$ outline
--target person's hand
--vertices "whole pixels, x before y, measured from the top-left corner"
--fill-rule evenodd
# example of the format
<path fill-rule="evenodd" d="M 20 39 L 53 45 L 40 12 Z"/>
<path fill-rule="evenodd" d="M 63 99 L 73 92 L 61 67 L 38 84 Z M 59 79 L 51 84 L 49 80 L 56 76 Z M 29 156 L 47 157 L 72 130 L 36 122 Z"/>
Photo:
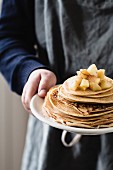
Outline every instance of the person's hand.
<path fill-rule="evenodd" d="M 55 85 L 57 80 L 55 74 L 52 72 L 48 70 L 44 69 L 38 69 L 34 71 L 30 74 L 30 75 L 27 82 L 26 83 L 23 89 L 22 96 L 22 103 L 26 111 L 30 112 L 30 101 L 33 96 L 34 96 L 37 92 L 40 97 L 44 98 L 47 92 L 51 87 Z"/>

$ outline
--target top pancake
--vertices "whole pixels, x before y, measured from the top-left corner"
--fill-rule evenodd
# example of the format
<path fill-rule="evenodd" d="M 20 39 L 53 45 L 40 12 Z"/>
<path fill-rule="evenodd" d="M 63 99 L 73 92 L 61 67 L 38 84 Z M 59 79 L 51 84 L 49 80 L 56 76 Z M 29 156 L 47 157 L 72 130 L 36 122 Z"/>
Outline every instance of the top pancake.
<path fill-rule="evenodd" d="M 93 91 L 89 89 L 84 90 L 86 91 L 81 90 L 77 89 L 79 90 L 74 90 L 70 89 L 70 84 L 74 81 L 75 77 L 75 76 L 72 77 L 67 79 L 62 85 L 62 86 L 65 90 L 67 93 L 78 96 L 94 96 L 98 94 L 101 94 L 101 98 L 104 94 L 105 93 L 113 89 L 113 86 L 112 86 L 108 89 L 97 91 Z M 111 82 L 112 82 L 113 85 L 113 80 L 107 77 L 106 78 L 107 80 Z"/>

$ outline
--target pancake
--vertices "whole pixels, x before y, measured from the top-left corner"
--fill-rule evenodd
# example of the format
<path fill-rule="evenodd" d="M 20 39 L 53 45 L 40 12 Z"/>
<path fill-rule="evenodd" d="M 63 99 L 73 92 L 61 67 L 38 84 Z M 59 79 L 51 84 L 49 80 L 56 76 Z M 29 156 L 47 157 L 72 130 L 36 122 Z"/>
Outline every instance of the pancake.
<path fill-rule="evenodd" d="M 79 90 L 74 90 L 70 89 L 70 84 L 74 81 L 75 77 L 75 76 L 72 77 L 67 79 L 62 85 L 66 92 L 73 95 L 80 96 L 93 96 L 99 94 L 104 94 L 106 92 L 111 91 L 109 90 L 113 89 L 113 86 L 112 86 L 108 89 L 97 91 L 93 91 L 89 89 L 85 90 L 86 91 L 81 90 L 77 89 Z M 105 78 L 109 81 L 112 82 L 113 85 L 113 80 L 109 78 Z"/>
<path fill-rule="evenodd" d="M 88 97 L 93 98 L 98 98 L 105 97 L 113 95 L 113 88 L 108 91 L 98 94 L 92 95 L 88 95 Z"/>

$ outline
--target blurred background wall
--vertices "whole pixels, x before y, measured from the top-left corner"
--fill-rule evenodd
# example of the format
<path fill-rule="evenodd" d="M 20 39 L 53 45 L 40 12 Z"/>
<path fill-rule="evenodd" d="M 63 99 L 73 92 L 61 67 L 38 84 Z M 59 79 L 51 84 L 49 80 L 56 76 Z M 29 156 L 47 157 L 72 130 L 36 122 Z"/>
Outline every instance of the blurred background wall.
<path fill-rule="evenodd" d="M 17 95 L 11 92 L 7 84 L 1 75 L 0 76 L 0 170 L 20 170 L 21 162 L 22 155 L 24 146 L 25 138 L 27 123 L 28 115 L 22 106 L 20 96 Z"/>

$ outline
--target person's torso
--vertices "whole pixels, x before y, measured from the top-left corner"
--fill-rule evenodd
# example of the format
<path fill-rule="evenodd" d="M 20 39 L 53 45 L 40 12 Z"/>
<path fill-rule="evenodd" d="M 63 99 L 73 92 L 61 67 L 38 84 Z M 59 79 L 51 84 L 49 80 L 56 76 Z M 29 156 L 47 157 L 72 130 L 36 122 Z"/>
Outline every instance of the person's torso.
<path fill-rule="evenodd" d="M 110 77 L 113 72 L 112 70 L 113 62 L 113 20 L 113 3 L 111 0 L 105 1 L 93 0 L 89 2 L 88 0 L 55 0 L 57 1 L 51 0 L 35 0 L 35 12 L 36 32 L 37 38 L 39 45 L 39 54 L 40 58 L 48 58 L 49 65 L 59 74 L 62 81 L 71 75 L 75 74 L 77 69 L 88 67 L 91 63 L 95 63 L 99 68 L 105 68 L 107 73 Z"/>

